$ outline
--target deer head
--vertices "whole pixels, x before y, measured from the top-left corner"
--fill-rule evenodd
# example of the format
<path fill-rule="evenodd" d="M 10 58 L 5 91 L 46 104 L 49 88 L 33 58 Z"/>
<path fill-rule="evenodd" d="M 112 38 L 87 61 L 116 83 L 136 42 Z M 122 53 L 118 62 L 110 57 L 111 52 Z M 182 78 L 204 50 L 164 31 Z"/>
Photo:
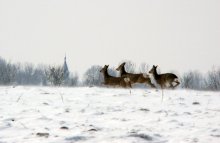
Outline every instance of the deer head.
<path fill-rule="evenodd" d="M 105 65 L 100 71 L 101 73 L 105 73 L 107 70 L 109 66 L 110 65 Z"/>
<path fill-rule="evenodd" d="M 124 67 L 126 63 L 124 62 L 115 70 L 119 71 Z"/>
<path fill-rule="evenodd" d="M 149 71 L 149 74 L 155 74 L 156 72 L 156 70 L 158 66 L 153 65 L 152 69 Z"/>

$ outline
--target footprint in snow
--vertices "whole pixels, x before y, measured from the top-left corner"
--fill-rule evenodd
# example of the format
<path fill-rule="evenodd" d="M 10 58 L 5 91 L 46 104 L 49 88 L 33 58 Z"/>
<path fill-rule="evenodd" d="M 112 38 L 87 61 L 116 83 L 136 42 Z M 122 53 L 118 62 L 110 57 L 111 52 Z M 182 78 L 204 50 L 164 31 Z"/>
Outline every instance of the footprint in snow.
<path fill-rule="evenodd" d="M 154 138 L 146 134 L 132 134 L 128 136 L 131 137 L 135 137 L 143 139 L 148 141 L 152 141 L 153 139 Z"/>
<path fill-rule="evenodd" d="M 67 108 L 65 110 L 66 113 L 69 113 L 71 111 L 69 110 L 71 109 Z"/>
<path fill-rule="evenodd" d="M 15 118 L 9 118 L 4 120 L 5 121 L 10 121 L 14 122 L 15 120 Z"/>
<path fill-rule="evenodd" d="M 220 134 L 215 134 L 217 135 L 211 134 L 212 137 L 220 138 Z"/>
<path fill-rule="evenodd" d="M 48 92 L 44 92 L 40 94 L 44 94 L 47 95 L 51 93 Z"/>
<path fill-rule="evenodd" d="M 92 128 L 87 131 L 89 132 L 97 132 L 98 130 L 99 129 Z"/>
<path fill-rule="evenodd" d="M 191 115 L 191 113 L 189 112 L 185 112 L 182 114 L 187 115 Z"/>
<path fill-rule="evenodd" d="M 198 102 L 194 102 L 191 104 L 196 105 L 200 105 L 200 103 Z"/>
<path fill-rule="evenodd" d="M 145 112 L 149 112 L 150 110 L 146 108 L 141 108 L 138 110 Z"/>
<path fill-rule="evenodd" d="M 69 128 L 65 126 L 60 127 L 61 130 L 69 130 Z"/>
<path fill-rule="evenodd" d="M 48 138 L 49 137 L 49 133 L 40 133 L 40 132 L 36 134 L 38 137 L 43 137 Z"/>
<path fill-rule="evenodd" d="M 83 136 L 71 136 L 73 137 L 68 137 L 64 140 L 76 142 L 79 141 L 84 141 L 88 139 L 87 137 Z"/>
<path fill-rule="evenodd" d="M 45 102 L 41 104 L 48 106 L 49 104 Z"/>

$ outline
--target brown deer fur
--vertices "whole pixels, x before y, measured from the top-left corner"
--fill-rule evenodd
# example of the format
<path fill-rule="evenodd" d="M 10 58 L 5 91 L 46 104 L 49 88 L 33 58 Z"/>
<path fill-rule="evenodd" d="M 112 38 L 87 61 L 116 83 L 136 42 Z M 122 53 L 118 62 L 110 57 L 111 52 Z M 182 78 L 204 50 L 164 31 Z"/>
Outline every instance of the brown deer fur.
<path fill-rule="evenodd" d="M 99 71 L 103 73 L 104 77 L 104 85 L 107 85 L 117 87 L 124 87 L 124 88 L 128 87 L 132 88 L 131 87 L 130 79 L 128 78 L 118 77 L 114 77 L 108 74 L 108 66 L 110 65 L 106 65 Z"/>
<path fill-rule="evenodd" d="M 158 85 L 161 85 L 159 86 L 163 89 L 164 88 L 173 88 L 177 87 L 180 83 L 178 80 L 178 77 L 174 74 L 172 73 L 158 74 L 156 68 L 158 67 L 153 65 L 152 69 L 148 72 L 151 74 L 152 74 L 154 79 Z M 174 82 L 177 85 L 173 85 Z"/>
<path fill-rule="evenodd" d="M 124 67 L 126 63 L 125 62 L 121 64 L 116 70 L 120 72 L 120 76 L 122 77 L 126 77 L 130 78 L 131 84 L 140 83 L 144 83 L 151 86 L 151 87 L 155 87 L 154 84 L 152 84 L 150 79 L 148 75 L 147 74 L 147 78 L 146 76 L 145 78 L 143 74 L 137 74 L 129 73 L 125 71 L 125 67 Z"/>

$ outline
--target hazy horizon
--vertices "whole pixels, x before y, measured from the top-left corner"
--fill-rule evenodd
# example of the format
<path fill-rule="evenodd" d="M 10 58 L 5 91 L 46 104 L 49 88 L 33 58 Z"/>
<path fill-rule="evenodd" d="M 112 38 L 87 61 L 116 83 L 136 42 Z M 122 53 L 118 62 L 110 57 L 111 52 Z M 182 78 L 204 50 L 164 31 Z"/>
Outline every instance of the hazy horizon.
<path fill-rule="evenodd" d="M 73 1 L 69 0 L 65 1 L 57 0 L 41 0 L 37 1 L 29 0 L 22 0 L 18 1 L 14 0 L 0 0 L 0 56 L 5 59 L 14 62 L 29 62 L 35 64 L 47 64 L 54 65 L 63 64 L 63 60 L 66 52 L 69 69 L 72 72 L 84 73 L 86 69 L 93 65 L 103 65 L 108 64 L 112 67 L 116 67 L 122 60 L 130 60 L 138 65 L 143 62 L 148 63 L 151 67 L 153 64 L 159 65 L 162 72 L 175 71 L 182 73 L 191 70 L 197 70 L 204 73 L 211 69 L 213 66 L 220 67 L 219 55 L 220 51 L 220 1 L 216 0 L 159 0 L 155 1 L 151 0 L 141 0 L 137 1 L 129 0 L 114 0 L 110 1 L 102 0 L 97 0 L 91 1 L 87 0 Z"/>

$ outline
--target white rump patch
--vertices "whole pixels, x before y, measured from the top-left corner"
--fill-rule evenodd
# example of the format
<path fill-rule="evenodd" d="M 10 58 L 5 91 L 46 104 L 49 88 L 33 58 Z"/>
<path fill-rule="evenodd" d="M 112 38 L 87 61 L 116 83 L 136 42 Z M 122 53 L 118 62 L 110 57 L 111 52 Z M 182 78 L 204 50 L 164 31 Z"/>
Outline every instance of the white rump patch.
<path fill-rule="evenodd" d="M 179 82 L 178 78 L 176 78 L 175 77 L 174 82 Z"/>
<path fill-rule="evenodd" d="M 176 86 L 177 84 L 177 82 L 179 82 L 178 78 L 175 78 L 172 83 L 173 86 Z"/>
<path fill-rule="evenodd" d="M 130 82 L 130 78 L 124 78 L 124 81 L 127 82 L 125 83 Z"/>

